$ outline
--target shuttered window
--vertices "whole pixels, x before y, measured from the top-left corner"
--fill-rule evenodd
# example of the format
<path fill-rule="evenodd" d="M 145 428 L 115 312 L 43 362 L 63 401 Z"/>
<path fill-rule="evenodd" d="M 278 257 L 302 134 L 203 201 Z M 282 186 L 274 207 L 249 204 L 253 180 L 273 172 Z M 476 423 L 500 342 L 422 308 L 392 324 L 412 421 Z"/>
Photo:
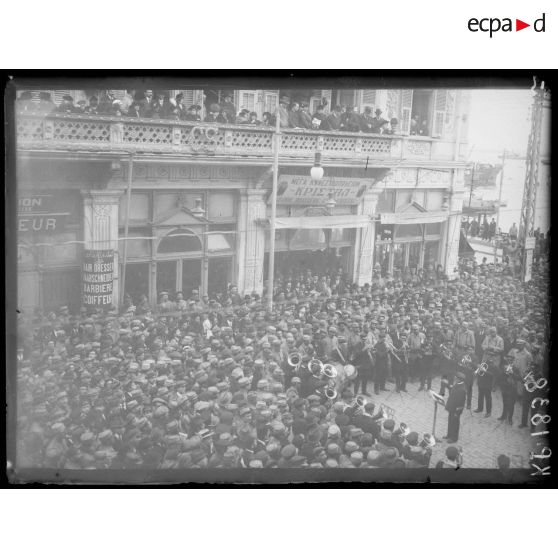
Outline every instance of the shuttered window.
<path fill-rule="evenodd" d="M 360 100 L 359 107 L 360 112 L 363 112 L 365 107 L 369 107 L 374 110 L 377 96 L 376 94 L 376 90 L 361 90 Z"/>
<path fill-rule="evenodd" d="M 238 102 L 237 109 L 239 110 L 246 109 L 250 111 L 255 111 L 256 105 L 256 91 L 252 90 L 239 90 L 238 93 Z"/>
<path fill-rule="evenodd" d="M 274 92 L 270 92 L 264 91 L 264 101 L 263 112 L 268 112 L 274 114 L 276 110 L 278 103 L 278 94 Z"/>
<path fill-rule="evenodd" d="M 407 136 L 410 132 L 410 125 L 412 114 L 413 90 L 402 90 L 401 95 L 401 104 L 400 133 Z"/>
<path fill-rule="evenodd" d="M 447 105 L 447 91 L 443 90 L 436 90 L 435 93 L 434 107 L 434 111 L 432 129 L 432 137 L 439 137 L 443 136 L 445 117 Z"/>

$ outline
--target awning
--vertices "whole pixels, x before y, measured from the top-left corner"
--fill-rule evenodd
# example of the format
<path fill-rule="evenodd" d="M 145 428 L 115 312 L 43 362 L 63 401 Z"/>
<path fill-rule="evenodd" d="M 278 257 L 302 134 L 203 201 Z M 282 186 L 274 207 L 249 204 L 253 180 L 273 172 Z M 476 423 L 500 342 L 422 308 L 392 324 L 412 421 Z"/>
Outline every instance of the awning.
<path fill-rule="evenodd" d="M 412 213 L 382 213 L 380 216 L 380 222 L 383 224 L 423 224 L 443 222 L 446 221 L 449 216 L 449 212 L 438 211 L 436 212 Z"/>
<path fill-rule="evenodd" d="M 368 215 L 342 215 L 330 216 L 324 215 L 322 216 L 279 217 L 276 220 L 275 229 L 303 229 L 344 228 L 362 228 L 368 226 L 371 222 L 372 216 Z M 269 226 L 269 219 L 264 219 L 264 224 Z"/>

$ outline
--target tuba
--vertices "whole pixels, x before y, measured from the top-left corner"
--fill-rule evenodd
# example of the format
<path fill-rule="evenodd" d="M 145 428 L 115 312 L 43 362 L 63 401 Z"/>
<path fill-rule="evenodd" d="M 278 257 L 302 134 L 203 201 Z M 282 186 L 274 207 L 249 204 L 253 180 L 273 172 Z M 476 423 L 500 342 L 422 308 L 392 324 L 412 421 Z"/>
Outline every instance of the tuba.
<path fill-rule="evenodd" d="M 293 352 L 288 355 L 287 364 L 297 370 L 298 370 L 302 362 L 302 357 L 300 353 L 296 352 Z"/>
<path fill-rule="evenodd" d="M 337 398 L 338 394 L 338 392 L 332 387 L 326 387 L 324 390 L 324 394 L 325 396 L 328 400 L 332 401 Z"/>

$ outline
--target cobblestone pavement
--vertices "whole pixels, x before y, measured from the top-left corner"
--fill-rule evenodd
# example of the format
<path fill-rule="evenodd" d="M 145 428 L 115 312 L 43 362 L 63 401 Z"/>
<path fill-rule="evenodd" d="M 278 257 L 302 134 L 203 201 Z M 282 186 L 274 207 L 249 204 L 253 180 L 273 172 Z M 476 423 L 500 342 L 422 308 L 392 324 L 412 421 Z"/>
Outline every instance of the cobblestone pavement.
<path fill-rule="evenodd" d="M 502 399 L 499 390 L 493 393 L 492 417 L 484 418 L 484 413 L 474 413 L 477 403 L 476 384 L 473 388 L 472 410 L 465 409 L 461 417 L 459 441 L 455 445 L 463 449 L 463 468 L 497 468 L 497 458 L 501 453 L 510 457 L 512 468 L 528 468 L 529 453 L 535 446 L 528 428 L 518 429 L 521 418 L 521 404 L 516 402 L 513 420 L 513 425 L 497 420 L 502 411 Z M 373 394 L 368 399 L 377 405 L 381 404 L 393 409 L 396 428 L 400 422 L 405 422 L 411 429 L 418 432 L 420 436 L 424 433 L 432 433 L 435 404 L 426 391 L 418 391 L 419 383 L 407 383 L 407 392 L 396 393 L 394 384 L 388 382 L 386 386 L 389 390 L 374 396 L 371 383 L 368 391 Z M 448 414 L 442 406 L 438 404 L 435 433 L 437 441 L 432 453 L 431 467 L 435 466 L 439 459 L 445 456 L 445 451 L 449 444 L 441 438 L 447 434 L 447 422 Z M 432 389 L 437 393 L 440 387 L 440 378 L 433 378 Z"/>

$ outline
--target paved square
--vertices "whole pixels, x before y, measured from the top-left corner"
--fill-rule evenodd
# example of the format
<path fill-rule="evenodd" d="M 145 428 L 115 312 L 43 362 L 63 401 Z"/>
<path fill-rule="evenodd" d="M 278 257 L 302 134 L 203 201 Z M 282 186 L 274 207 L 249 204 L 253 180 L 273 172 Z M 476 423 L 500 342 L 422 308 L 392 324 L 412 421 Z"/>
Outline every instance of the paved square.
<path fill-rule="evenodd" d="M 477 403 L 477 389 L 475 384 L 473 388 L 472 410 L 465 409 L 461 417 L 459 441 L 455 445 L 463 448 L 463 468 L 497 468 L 497 455 L 504 454 L 511 458 L 511 466 L 515 468 L 528 468 L 529 454 L 536 446 L 528 428 L 520 429 L 521 407 L 520 402 L 516 402 L 513 420 L 514 424 L 510 425 L 505 421 L 496 420 L 502 413 L 502 398 L 499 390 L 493 393 L 492 417 L 484 418 L 484 413 L 473 413 Z M 401 421 L 420 434 L 432 432 L 434 413 L 434 403 L 427 391 L 418 391 L 419 383 L 408 383 L 407 388 L 408 392 L 396 393 L 394 384 L 388 382 L 386 387 L 390 390 L 367 398 L 377 405 L 382 404 L 393 408 L 395 412 L 394 419 L 397 427 Z M 437 414 L 435 433 L 438 442 L 434 447 L 430 466 L 434 467 L 439 460 L 445 456 L 445 451 L 449 444 L 441 438 L 447 434 L 448 412 L 439 404 Z M 440 378 L 433 378 L 432 389 L 438 393 L 440 386 Z M 373 387 L 369 383 L 369 391 Z"/>

